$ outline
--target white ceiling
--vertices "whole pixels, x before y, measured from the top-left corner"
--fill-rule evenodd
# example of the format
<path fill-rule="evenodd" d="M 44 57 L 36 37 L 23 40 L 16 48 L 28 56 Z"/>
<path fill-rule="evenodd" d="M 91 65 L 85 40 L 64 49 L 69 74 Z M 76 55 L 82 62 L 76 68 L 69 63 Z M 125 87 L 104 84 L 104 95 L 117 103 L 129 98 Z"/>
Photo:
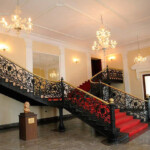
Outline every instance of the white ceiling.
<path fill-rule="evenodd" d="M 30 16 L 33 20 L 34 28 L 33 32 L 69 43 L 74 44 L 87 49 L 91 48 L 92 43 L 96 39 L 95 34 L 100 25 L 100 16 L 103 15 L 104 23 L 108 26 L 111 31 L 112 35 L 112 39 L 116 40 L 119 46 L 126 45 L 137 41 L 137 31 L 141 40 L 146 39 L 150 39 L 150 0 L 20 0 L 20 3 L 23 14 L 22 14 L 25 18 Z M 16 0 L 0 0 L 0 15 L 7 15 L 12 13 L 15 8 L 16 4 Z"/>

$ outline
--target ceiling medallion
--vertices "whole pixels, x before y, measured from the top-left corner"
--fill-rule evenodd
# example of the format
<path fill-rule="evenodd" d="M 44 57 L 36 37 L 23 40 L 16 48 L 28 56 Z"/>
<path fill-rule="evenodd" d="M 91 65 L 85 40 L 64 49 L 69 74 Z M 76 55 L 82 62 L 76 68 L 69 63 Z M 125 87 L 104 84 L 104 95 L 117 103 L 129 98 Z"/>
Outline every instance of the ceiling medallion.
<path fill-rule="evenodd" d="M 93 51 L 98 50 L 102 50 L 100 49 L 105 50 L 111 48 L 115 48 L 117 44 L 117 42 L 113 40 L 110 39 L 111 34 L 109 30 L 103 25 L 103 20 L 101 15 L 101 22 L 102 24 L 98 31 L 96 32 L 96 36 L 98 40 L 99 41 L 94 41 L 94 43 L 92 47 L 92 48 Z"/>
<path fill-rule="evenodd" d="M 31 18 L 23 18 L 22 20 L 21 15 L 21 10 L 19 4 L 19 0 L 17 0 L 17 6 L 15 10 L 13 15 L 11 15 L 11 23 L 9 23 L 5 20 L 4 16 L 0 22 L 2 24 L 3 28 L 4 28 L 8 31 L 12 30 L 16 32 L 18 34 L 22 31 L 24 31 L 28 33 L 30 33 L 32 29 L 33 24 L 32 23 Z"/>

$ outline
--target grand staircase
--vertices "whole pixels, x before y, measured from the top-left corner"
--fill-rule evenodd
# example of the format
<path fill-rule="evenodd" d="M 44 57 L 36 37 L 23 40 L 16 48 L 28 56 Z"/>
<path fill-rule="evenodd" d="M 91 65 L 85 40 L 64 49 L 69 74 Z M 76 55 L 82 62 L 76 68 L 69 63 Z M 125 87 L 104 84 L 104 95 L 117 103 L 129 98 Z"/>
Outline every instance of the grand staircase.
<path fill-rule="evenodd" d="M 27 70 L 23 68 L 4 57 L 0 55 L 0 89 L 1 93 L 20 101 L 24 103 L 27 99 L 32 106 L 39 106 L 43 105 L 57 107 L 60 111 L 60 124 L 59 128 L 61 132 L 64 130 L 62 118 L 62 110 L 63 108 L 69 111 L 73 114 L 92 127 L 98 132 L 107 137 L 109 141 L 120 142 L 128 139 L 137 133 L 142 131 L 148 127 L 147 123 L 149 119 L 149 111 L 148 102 L 137 98 L 124 92 L 114 88 L 109 85 L 111 81 L 115 81 L 122 82 L 123 80 L 122 76 L 122 72 L 117 70 L 112 69 L 108 69 L 101 72 L 94 76 L 90 81 L 91 86 L 87 91 L 83 90 L 84 89 L 77 88 L 63 80 L 56 82 L 47 80 L 27 71 Z M 88 91 L 92 93 L 86 92 Z"/>

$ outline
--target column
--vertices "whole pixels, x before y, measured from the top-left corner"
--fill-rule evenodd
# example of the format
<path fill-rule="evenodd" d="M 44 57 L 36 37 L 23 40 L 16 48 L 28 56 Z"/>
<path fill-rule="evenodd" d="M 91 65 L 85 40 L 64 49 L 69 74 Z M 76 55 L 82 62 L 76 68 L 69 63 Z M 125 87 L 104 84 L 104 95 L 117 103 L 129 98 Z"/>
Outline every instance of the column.
<path fill-rule="evenodd" d="M 60 66 L 59 64 L 60 68 L 60 78 L 63 77 L 64 81 L 66 79 L 66 75 L 65 64 L 65 50 L 64 46 L 59 46 L 60 50 Z"/>
<path fill-rule="evenodd" d="M 90 52 L 87 52 L 87 76 L 89 80 L 92 76 L 92 72 L 91 63 L 91 56 Z"/>
<path fill-rule="evenodd" d="M 130 81 L 129 77 L 128 64 L 127 52 L 124 52 L 123 54 L 122 52 L 123 64 L 124 78 L 125 88 L 125 92 L 130 93 Z"/>
<path fill-rule="evenodd" d="M 33 57 L 32 44 L 32 40 L 30 39 L 25 39 L 26 47 L 26 69 L 30 71 L 31 72 L 33 72 Z"/>

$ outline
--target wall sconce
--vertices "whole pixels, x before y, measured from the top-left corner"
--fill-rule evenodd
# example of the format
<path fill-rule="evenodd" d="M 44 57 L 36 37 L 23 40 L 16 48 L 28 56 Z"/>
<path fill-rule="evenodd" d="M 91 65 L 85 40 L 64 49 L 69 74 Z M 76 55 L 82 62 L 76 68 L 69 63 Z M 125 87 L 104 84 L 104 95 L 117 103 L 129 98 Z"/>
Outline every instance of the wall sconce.
<path fill-rule="evenodd" d="M 0 44 L 0 50 L 3 51 L 7 51 L 8 50 L 8 46 L 4 44 Z"/>
<path fill-rule="evenodd" d="M 78 58 L 74 58 L 73 61 L 73 62 L 77 64 L 78 62 L 79 64 L 79 59 Z"/>
<path fill-rule="evenodd" d="M 114 56 L 110 56 L 108 59 L 111 61 L 115 60 L 116 57 Z"/>

